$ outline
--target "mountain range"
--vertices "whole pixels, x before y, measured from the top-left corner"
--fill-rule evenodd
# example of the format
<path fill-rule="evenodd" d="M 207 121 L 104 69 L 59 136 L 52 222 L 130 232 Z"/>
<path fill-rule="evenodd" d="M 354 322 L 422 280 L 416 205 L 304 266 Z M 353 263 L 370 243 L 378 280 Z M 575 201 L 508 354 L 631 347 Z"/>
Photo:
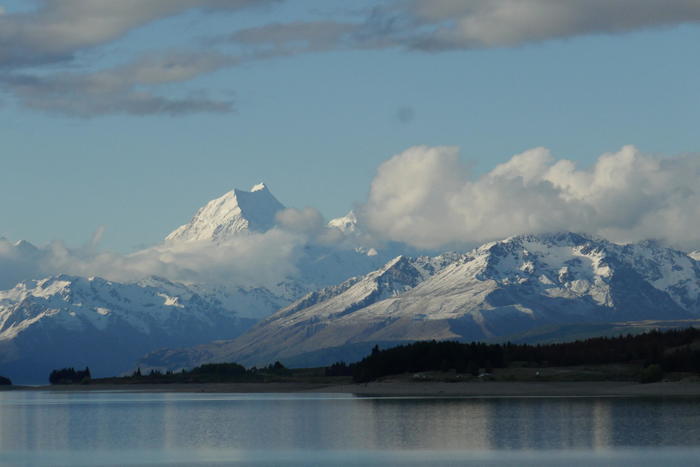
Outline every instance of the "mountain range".
<path fill-rule="evenodd" d="M 516 335 L 547 326 L 580 323 L 636 322 L 646 320 L 689 320 L 700 317 L 700 263 L 685 253 L 663 247 L 653 242 L 619 245 L 597 238 L 571 233 L 548 235 L 525 235 L 486 244 L 468 253 L 415 258 L 399 256 L 376 271 L 309 294 L 264 320 L 236 339 L 180 350 L 165 350 L 151 354 L 140 362 L 146 367 L 173 368 L 192 366 L 207 361 L 237 361 L 252 366 L 276 360 L 295 365 L 323 365 L 360 356 L 376 344 L 387 345 L 427 339 L 490 340 Z"/>
<path fill-rule="evenodd" d="M 215 339 L 235 337 L 247 329 L 256 321 L 238 316 L 235 311 L 223 305 L 215 296 L 200 295 L 195 289 L 160 278 L 151 278 L 140 283 L 124 284 L 101 279 L 61 275 L 39 280 L 25 281 L 9 290 L 0 292 L 0 366 L 2 374 L 10 374 L 18 381 L 28 383 L 44 383 L 50 370 L 67 366 L 90 367 L 94 376 L 106 376 L 123 373 L 132 369 L 136 359 L 145 353 L 158 348 L 197 344 Z"/>
<path fill-rule="evenodd" d="M 44 383 L 51 369 L 62 366 L 91 367 L 93 376 L 107 376 L 130 371 L 138 358 L 155 349 L 189 346 L 237 336 L 256 322 L 318 287 L 335 283 L 355 274 L 363 274 L 381 265 L 388 257 L 374 250 L 309 244 L 297 256 L 297 274 L 272 285 L 240 285 L 222 280 L 216 283 L 180 283 L 160 277 L 147 277 L 128 283 L 60 274 L 23 281 L 0 293 L 0 374 L 11 374 L 15 382 Z M 165 249 L 173 247 L 186 250 L 190 245 L 207 244 L 218 247 L 239 237 L 263 233 L 277 227 L 277 214 L 285 208 L 272 194 L 263 182 L 248 191 L 236 189 L 208 203 L 196 212 L 190 222 L 174 230 L 158 248 Z M 15 275 L 29 259 L 40 259 L 45 252 L 27 241 L 7 243 L 13 261 L 9 265 Z"/>
<path fill-rule="evenodd" d="M 0 372 L 19 382 L 42 383 L 52 368 L 89 366 L 95 376 L 120 374 L 136 368 L 180 369 L 214 361 L 235 361 L 248 365 L 265 365 L 277 359 L 288 365 L 320 365 L 362 357 L 374 344 L 383 346 L 424 339 L 487 340 L 518 339 L 580 333 L 582 328 L 604 332 L 648 320 L 692 324 L 700 315 L 700 254 L 685 254 L 653 242 L 622 245 L 586 235 L 567 233 L 517 236 L 483 245 L 470 251 L 420 256 L 402 244 L 373 245 L 354 212 L 330 221 L 324 228 L 337 233 L 341 241 L 330 243 L 307 241 L 294 256 L 297 273 L 275 284 L 183 283 L 152 276 L 127 283 L 62 274 L 22 281 L 0 293 Z M 236 189 L 204 205 L 189 222 L 170 233 L 159 248 L 187 249 L 191 245 L 205 244 L 218 249 L 235 240 L 280 229 L 279 216 L 286 209 L 262 182 L 248 191 Z M 27 242 L 10 244 L 13 257 L 42 255 L 41 250 Z"/>

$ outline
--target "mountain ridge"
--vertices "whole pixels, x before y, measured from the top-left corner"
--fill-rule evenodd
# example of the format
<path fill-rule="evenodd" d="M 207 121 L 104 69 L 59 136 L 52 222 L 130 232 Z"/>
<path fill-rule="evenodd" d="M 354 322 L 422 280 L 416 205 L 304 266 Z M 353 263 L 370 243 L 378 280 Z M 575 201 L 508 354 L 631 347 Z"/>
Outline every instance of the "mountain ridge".
<path fill-rule="evenodd" d="M 440 266 L 425 273 L 418 272 L 419 264 L 430 264 L 438 259 L 396 258 L 378 270 L 336 286 L 313 292 L 261 322 L 233 341 L 217 343 L 215 348 L 198 347 L 194 352 L 216 361 L 234 360 L 246 364 L 261 364 L 277 359 L 294 360 L 297 355 L 317 353 L 327 349 L 373 342 L 401 342 L 430 339 L 482 340 L 520 333 L 545 325 L 662 319 L 691 319 L 700 316 L 700 264 L 683 252 L 664 248 L 653 242 L 619 245 L 603 239 L 572 233 L 517 236 L 484 245 L 467 253 L 444 257 Z M 183 350 L 181 354 L 172 351 L 162 355 L 162 361 L 198 363 Z M 158 362 L 158 355 L 152 355 L 141 361 L 153 365 Z"/>
<path fill-rule="evenodd" d="M 218 338 L 230 338 L 240 334 L 255 322 L 251 319 L 240 317 L 235 310 L 225 307 L 217 298 L 204 296 L 191 288 L 159 278 L 150 279 L 150 284 L 124 284 L 96 277 L 86 278 L 62 274 L 37 280 L 23 281 L 10 290 L 0 292 L 0 372 L 11 374 L 17 382 L 44 382 L 50 370 L 58 366 L 91 366 L 95 375 L 109 376 L 130 370 L 135 360 L 144 353 L 158 348 L 199 344 Z"/>

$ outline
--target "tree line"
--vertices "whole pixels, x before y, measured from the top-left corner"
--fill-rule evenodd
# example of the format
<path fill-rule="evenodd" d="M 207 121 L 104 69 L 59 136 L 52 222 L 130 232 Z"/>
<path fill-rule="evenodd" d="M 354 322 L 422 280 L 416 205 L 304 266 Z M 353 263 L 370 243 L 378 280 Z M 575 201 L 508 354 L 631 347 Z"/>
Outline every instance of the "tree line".
<path fill-rule="evenodd" d="M 289 376 L 292 372 L 278 361 L 262 368 L 253 367 L 248 369 L 237 363 L 216 363 L 204 364 L 190 370 L 182 370 L 177 372 L 169 371 L 163 372 L 155 369 L 145 372 L 138 368 L 131 375 L 127 376 L 101 379 L 100 382 L 124 383 L 165 384 L 170 383 L 198 383 L 221 382 L 260 382 L 275 378 Z M 65 368 L 58 370 L 53 370 L 49 376 L 49 380 L 52 385 L 69 384 L 84 384 L 92 382 L 89 367 L 82 371 L 77 371 L 73 368 Z"/>
<path fill-rule="evenodd" d="M 376 345 L 371 354 L 360 361 L 350 365 L 340 362 L 328 367 L 327 375 L 351 375 L 355 381 L 362 382 L 389 375 L 413 372 L 454 370 L 458 373 L 470 373 L 476 375 L 481 370 L 489 372 L 492 368 L 505 368 L 513 362 L 519 362 L 532 366 L 546 367 L 624 363 L 638 363 L 645 369 L 655 364 L 661 372 L 689 372 L 700 373 L 700 346 L 692 344 L 700 342 L 700 330 L 693 328 L 675 330 L 653 331 L 642 334 L 594 338 L 572 342 L 533 345 L 507 343 L 503 344 L 465 343 L 450 341 L 423 341 L 381 350 Z"/>
<path fill-rule="evenodd" d="M 358 362 L 350 364 L 339 362 L 319 370 L 327 377 L 350 376 L 357 382 L 365 382 L 390 375 L 431 371 L 453 371 L 457 373 L 477 375 L 481 372 L 489 373 L 496 368 L 505 368 L 515 363 L 531 367 L 553 367 L 633 363 L 641 368 L 640 381 L 647 382 L 660 380 L 665 372 L 685 372 L 700 373 L 700 330 L 692 328 L 663 331 L 651 331 L 643 334 L 593 338 L 571 342 L 532 345 L 528 344 L 489 344 L 481 342 L 466 343 L 453 341 L 422 341 L 384 349 L 375 346 L 369 355 Z M 143 374 L 140 367 L 129 376 L 103 379 L 102 382 L 125 383 L 186 383 L 272 381 L 293 377 L 299 370 L 290 370 L 278 361 L 267 366 L 247 368 L 237 363 L 212 363 L 177 372 L 153 370 Z M 49 377 L 51 384 L 73 384 L 91 382 L 90 370 L 76 371 L 73 367 L 52 371 Z"/>
<path fill-rule="evenodd" d="M 69 368 L 66 368 L 54 370 L 49 374 L 49 381 L 51 385 L 70 384 L 83 384 L 88 383 L 91 379 L 91 374 L 89 368 L 87 367 L 83 370 L 76 371 L 73 367 Z"/>

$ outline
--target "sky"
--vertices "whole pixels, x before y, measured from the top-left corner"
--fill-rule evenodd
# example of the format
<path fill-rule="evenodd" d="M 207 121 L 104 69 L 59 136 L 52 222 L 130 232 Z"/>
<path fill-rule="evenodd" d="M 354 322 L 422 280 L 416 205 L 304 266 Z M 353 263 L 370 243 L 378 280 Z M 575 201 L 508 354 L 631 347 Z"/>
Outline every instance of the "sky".
<path fill-rule="evenodd" d="M 226 0 L 0 0 L 0 236 L 42 245 L 58 239 L 69 245 L 87 244 L 102 228 L 101 248 L 126 253 L 157 244 L 173 229 L 189 220 L 199 206 L 235 187 L 246 189 L 263 180 L 280 201 L 291 208 L 316 207 L 327 220 L 355 208 L 378 236 L 426 248 L 439 248 L 463 240 L 478 242 L 524 231 L 557 230 L 567 226 L 624 240 L 658 238 L 685 249 L 700 249 L 699 225 L 700 77 L 700 2 L 696 0 L 431 0 L 320 1 Z"/>

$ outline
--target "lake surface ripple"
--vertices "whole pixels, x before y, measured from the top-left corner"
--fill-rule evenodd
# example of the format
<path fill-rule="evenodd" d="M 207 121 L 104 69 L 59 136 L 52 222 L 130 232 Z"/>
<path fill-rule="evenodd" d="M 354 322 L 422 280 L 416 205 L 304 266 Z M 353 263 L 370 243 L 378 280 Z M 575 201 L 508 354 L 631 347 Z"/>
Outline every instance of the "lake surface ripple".
<path fill-rule="evenodd" d="M 334 394 L 224 394 L 0 391 L 0 466 L 149 466 L 162 465 L 309 466 L 428 465 L 432 467 L 460 465 L 499 466 L 597 465 L 672 466 L 698 465 L 700 461 L 700 399 L 569 398 L 365 398 Z"/>

